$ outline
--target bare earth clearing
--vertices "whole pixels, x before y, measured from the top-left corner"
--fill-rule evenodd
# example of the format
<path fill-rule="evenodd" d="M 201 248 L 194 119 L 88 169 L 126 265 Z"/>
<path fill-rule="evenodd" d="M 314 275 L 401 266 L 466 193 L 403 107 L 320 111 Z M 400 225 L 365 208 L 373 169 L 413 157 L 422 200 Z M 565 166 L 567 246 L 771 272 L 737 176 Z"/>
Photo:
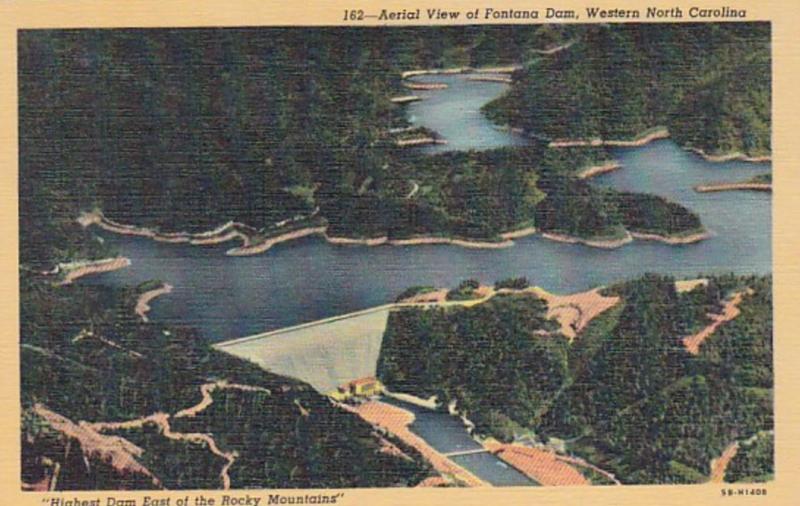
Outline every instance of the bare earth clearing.
<path fill-rule="evenodd" d="M 619 303 L 619 297 L 607 297 L 600 294 L 601 287 L 584 292 L 568 295 L 558 295 L 552 294 L 538 287 L 534 287 L 529 290 L 545 301 L 548 306 L 547 318 L 558 320 L 561 326 L 561 332 L 571 341 L 597 316 Z"/>
<path fill-rule="evenodd" d="M 143 450 L 129 441 L 118 436 L 110 436 L 101 434 L 83 422 L 76 424 L 65 417 L 48 409 L 39 403 L 33 407 L 33 412 L 42 418 L 55 430 L 79 442 L 85 458 L 97 458 L 107 463 L 122 474 L 143 475 L 149 477 L 154 485 L 160 488 L 162 483 L 146 468 L 138 462 L 137 458 L 143 454 Z M 55 472 L 51 477 L 50 489 L 54 483 L 58 476 Z"/>
<path fill-rule="evenodd" d="M 486 442 L 484 445 L 487 449 L 524 474 L 544 486 L 570 486 L 589 485 L 590 483 L 584 476 L 573 467 L 556 458 L 555 453 L 525 446 L 510 444 L 504 444 L 496 442 Z"/>
<path fill-rule="evenodd" d="M 726 469 L 730 462 L 738 452 L 739 444 L 737 441 L 727 446 L 720 457 L 711 461 L 711 472 L 709 482 L 714 483 L 722 483 L 724 480 Z"/>
<path fill-rule="evenodd" d="M 401 300 L 399 304 L 435 304 L 443 306 L 459 305 L 464 306 L 470 306 L 485 302 L 498 294 L 512 294 L 531 293 L 546 302 L 548 307 L 546 318 L 558 321 L 561 327 L 561 333 L 571 341 L 596 317 L 620 302 L 619 297 L 607 297 L 600 294 L 600 287 L 584 292 L 566 295 L 559 295 L 553 294 L 539 287 L 532 287 L 522 290 L 503 288 L 496 290 L 492 287 L 486 285 L 482 285 L 474 291 L 475 298 L 471 300 L 459 301 L 447 301 L 448 289 L 440 289 L 420 294 Z"/>
<path fill-rule="evenodd" d="M 138 462 L 137 458 L 143 454 L 143 450 L 129 441 L 119 436 L 101 434 L 110 431 L 141 429 L 147 425 L 152 425 L 158 428 L 163 436 L 167 438 L 206 446 L 210 452 L 227 461 L 219 473 L 223 489 L 229 489 L 231 484 L 228 472 L 238 456 L 235 451 L 229 452 L 222 451 L 211 434 L 174 432 L 170 426 L 170 414 L 159 412 L 137 419 L 118 422 L 88 422 L 82 421 L 76 424 L 40 405 L 35 405 L 34 412 L 49 422 L 54 429 L 79 441 L 86 457 L 97 456 L 111 465 L 122 474 L 131 472 L 152 477 L 153 483 L 161 488 L 161 482 L 147 469 Z M 213 404 L 212 393 L 216 390 L 232 389 L 249 392 L 260 392 L 271 394 L 267 388 L 219 381 L 205 384 L 200 387 L 202 398 L 200 402 L 176 413 L 172 418 L 193 418 Z"/>
<path fill-rule="evenodd" d="M 695 355 L 699 354 L 699 349 L 703 342 L 715 332 L 719 326 L 726 322 L 730 321 L 737 317 L 741 312 L 738 307 L 742 300 L 745 294 L 753 294 L 752 288 L 745 291 L 735 293 L 733 297 L 725 303 L 722 314 L 710 314 L 706 315 L 713 321 L 710 324 L 697 333 L 683 338 L 683 343 L 689 353 Z"/>

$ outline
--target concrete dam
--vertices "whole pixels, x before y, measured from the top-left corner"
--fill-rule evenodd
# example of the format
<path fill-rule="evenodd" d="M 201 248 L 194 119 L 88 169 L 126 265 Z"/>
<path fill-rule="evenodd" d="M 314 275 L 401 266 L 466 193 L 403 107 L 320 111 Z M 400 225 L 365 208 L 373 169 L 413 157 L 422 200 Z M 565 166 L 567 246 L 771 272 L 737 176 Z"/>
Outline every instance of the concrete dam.
<path fill-rule="evenodd" d="M 265 369 L 275 373 L 303 380 L 322 393 L 332 392 L 339 386 L 359 378 L 375 376 L 380 350 L 390 311 L 404 304 L 389 304 L 369 309 L 219 343 L 213 346 L 219 350 L 251 361 Z"/>

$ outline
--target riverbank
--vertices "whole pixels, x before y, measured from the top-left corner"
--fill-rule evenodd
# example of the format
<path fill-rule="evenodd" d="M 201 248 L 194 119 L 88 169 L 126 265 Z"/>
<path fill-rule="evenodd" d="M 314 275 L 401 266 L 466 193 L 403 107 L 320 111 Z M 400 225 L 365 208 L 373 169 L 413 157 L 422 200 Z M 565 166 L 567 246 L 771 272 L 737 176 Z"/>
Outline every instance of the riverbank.
<path fill-rule="evenodd" d="M 589 139 L 559 139 L 553 140 L 548 143 L 548 147 L 555 148 L 578 147 L 638 147 L 643 146 L 653 141 L 669 138 L 670 134 L 666 127 L 656 127 L 638 135 L 630 140 L 607 140 L 599 138 Z"/>
<path fill-rule="evenodd" d="M 581 244 L 592 247 L 604 249 L 615 249 L 632 242 L 633 238 L 632 234 L 626 231 L 625 235 L 621 238 L 617 239 L 586 239 L 568 235 L 547 232 L 542 234 L 543 238 L 554 241 L 572 244 Z"/>
<path fill-rule="evenodd" d="M 327 226 L 319 226 L 317 227 L 309 227 L 297 229 L 292 231 L 275 236 L 269 237 L 259 241 L 253 241 L 249 244 L 245 244 L 239 247 L 232 248 L 225 253 L 229 256 L 249 256 L 265 252 L 275 245 L 313 235 L 323 235 L 327 229 Z"/>
<path fill-rule="evenodd" d="M 473 487 L 490 485 L 436 450 L 422 438 L 410 430 L 409 426 L 415 421 L 415 415 L 407 410 L 383 402 L 371 400 L 360 404 L 354 407 L 346 404 L 337 404 L 342 408 L 359 416 L 368 423 L 375 425 L 389 432 L 419 452 L 445 479 L 449 478 L 463 486 Z"/>
<path fill-rule="evenodd" d="M 557 458 L 555 453 L 530 447 L 514 444 L 504 444 L 490 440 L 483 443 L 485 448 L 508 464 L 521 472 L 529 478 L 544 486 L 587 486 L 591 484 L 580 472 L 570 465 Z"/>
<path fill-rule="evenodd" d="M 406 79 L 417 76 L 428 75 L 439 75 L 473 73 L 504 74 L 509 74 L 521 69 L 521 65 L 506 65 L 508 66 L 484 67 L 468 67 L 470 66 L 435 69 L 420 69 L 401 72 L 401 78 Z"/>
<path fill-rule="evenodd" d="M 144 323 L 149 321 L 147 314 L 151 308 L 149 303 L 158 297 L 172 292 L 173 286 L 165 282 L 161 287 L 142 293 L 139 297 L 136 304 L 134 312 L 141 318 Z"/>
<path fill-rule="evenodd" d="M 694 191 L 701 193 L 719 192 L 728 191 L 739 191 L 743 190 L 748 191 L 772 192 L 772 185 L 769 183 L 741 182 L 739 183 L 715 183 L 707 185 L 699 185 L 694 187 Z"/>
<path fill-rule="evenodd" d="M 326 233 L 325 238 L 330 244 L 343 245 L 379 246 L 383 245 L 400 246 L 427 245 L 435 245 L 446 244 L 459 246 L 467 248 L 486 249 L 495 249 L 511 247 L 514 243 L 509 239 L 495 242 L 430 236 L 423 236 L 406 239 L 397 239 L 391 240 L 386 236 L 371 238 L 356 239 L 352 238 L 329 236 Z"/>
<path fill-rule="evenodd" d="M 102 229 L 117 234 L 149 238 L 159 242 L 179 244 L 206 245 L 214 245 L 237 239 L 241 240 L 245 246 L 251 242 L 251 236 L 257 233 L 255 229 L 244 224 L 231 221 L 207 231 L 195 233 L 183 232 L 159 232 L 150 228 L 123 224 L 107 218 L 99 209 L 91 212 L 84 212 L 76 220 L 82 227 L 97 226 Z"/>
<path fill-rule="evenodd" d="M 400 139 L 395 141 L 395 145 L 399 147 L 421 146 L 426 145 L 445 145 L 448 143 L 445 139 L 430 137 L 421 137 L 417 138 L 405 139 Z"/>
<path fill-rule="evenodd" d="M 65 264 L 59 264 L 59 271 L 65 273 L 63 280 L 58 285 L 69 285 L 79 278 L 90 275 L 114 271 L 127 267 L 131 265 L 130 259 L 123 257 L 115 257 L 97 260 L 73 262 Z"/>
<path fill-rule="evenodd" d="M 402 239 L 391 239 L 387 236 L 367 238 L 355 238 L 328 235 L 328 225 L 323 220 L 320 225 L 295 229 L 267 237 L 262 237 L 257 230 L 244 224 L 229 222 L 209 231 L 194 233 L 181 232 L 173 233 L 160 233 L 147 228 L 121 224 L 105 218 L 100 211 L 82 214 L 77 220 L 85 227 L 95 225 L 107 231 L 118 234 L 145 237 L 161 242 L 180 243 L 200 246 L 221 244 L 233 240 L 239 240 L 243 244 L 225 251 L 227 256 L 250 256 L 264 253 L 276 245 L 310 236 L 321 235 L 329 244 L 347 246 L 379 246 L 450 245 L 473 249 L 500 249 L 512 247 L 515 239 L 536 235 L 539 231 L 532 226 L 498 234 L 499 241 L 434 236 L 421 236 Z M 553 241 L 572 244 L 579 244 L 602 249 L 616 249 L 637 239 L 658 241 L 673 245 L 683 245 L 700 241 L 711 236 L 706 232 L 672 237 L 643 233 L 626 232 L 624 236 L 610 239 L 592 238 L 583 238 L 552 232 L 543 232 L 540 237 Z M 67 276 L 66 284 L 83 275 L 117 269 L 130 265 L 121 260 L 111 265 L 104 265 L 111 260 L 106 259 L 91 265 L 79 265 L 85 268 Z M 612 170 L 610 163 L 594 170 L 606 172 Z"/>
<path fill-rule="evenodd" d="M 766 163 L 771 162 L 772 158 L 771 155 L 751 156 L 748 155 L 739 151 L 712 155 L 707 153 L 702 149 L 691 147 L 686 148 L 686 149 L 701 156 L 705 160 L 711 162 L 718 162 L 739 161 L 755 163 Z"/>
<path fill-rule="evenodd" d="M 478 76 L 476 77 L 468 77 L 467 79 L 468 81 L 483 82 L 491 82 L 509 84 L 513 83 L 512 79 L 508 77 L 496 76 Z"/>
<path fill-rule="evenodd" d="M 593 177 L 620 169 L 623 166 L 617 161 L 611 160 L 604 163 L 584 168 L 578 172 L 577 177 L 580 179 L 588 179 Z"/>
<path fill-rule="evenodd" d="M 649 233 L 631 232 L 631 236 L 635 239 L 640 240 L 656 241 L 671 245 L 684 245 L 696 243 L 711 237 L 711 233 L 707 231 L 698 232 L 685 235 L 666 236 L 662 235 Z"/>
<path fill-rule="evenodd" d="M 416 95 L 406 95 L 402 96 L 394 97 L 390 99 L 391 102 L 397 104 L 404 104 L 419 101 L 423 99 Z"/>
<path fill-rule="evenodd" d="M 321 235 L 330 243 L 336 245 L 351 245 L 378 246 L 382 245 L 403 246 L 445 244 L 478 249 L 495 249 L 511 247 L 514 243 L 512 239 L 528 236 L 536 233 L 536 228 L 530 227 L 500 234 L 500 241 L 488 241 L 430 236 L 423 236 L 391 240 L 386 236 L 371 238 L 354 238 L 331 236 L 327 234 L 327 225 L 323 225 L 300 228 L 266 238 L 259 238 L 258 233 L 254 228 L 234 222 L 229 222 L 212 230 L 193 234 L 183 232 L 164 234 L 147 228 L 120 224 L 106 218 L 99 211 L 84 213 L 77 220 L 85 227 L 96 225 L 104 230 L 118 234 L 145 237 L 162 242 L 185 243 L 198 246 L 219 244 L 232 240 L 241 240 L 243 245 L 227 250 L 226 256 L 248 256 L 263 253 L 278 244 L 314 235 Z"/>
<path fill-rule="evenodd" d="M 436 90 L 447 89 L 449 86 L 445 83 L 424 83 L 409 81 L 404 81 L 403 86 L 409 89 L 414 90 Z"/>
<path fill-rule="evenodd" d="M 508 232 L 500 234 L 500 237 L 506 240 L 511 240 L 525 237 L 537 234 L 537 228 L 531 226 Z"/>

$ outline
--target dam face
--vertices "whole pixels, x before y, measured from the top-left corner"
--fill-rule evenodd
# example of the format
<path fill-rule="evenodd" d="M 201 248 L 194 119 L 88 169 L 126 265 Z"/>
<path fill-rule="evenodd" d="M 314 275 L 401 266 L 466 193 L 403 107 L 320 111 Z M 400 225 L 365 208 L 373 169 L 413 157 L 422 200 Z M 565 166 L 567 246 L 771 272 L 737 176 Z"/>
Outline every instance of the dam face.
<path fill-rule="evenodd" d="M 386 305 L 336 317 L 216 344 L 216 349 L 253 362 L 271 372 L 299 379 L 308 383 L 318 391 L 326 394 L 333 391 L 339 386 L 356 379 L 375 375 L 383 336 L 392 305 Z"/>

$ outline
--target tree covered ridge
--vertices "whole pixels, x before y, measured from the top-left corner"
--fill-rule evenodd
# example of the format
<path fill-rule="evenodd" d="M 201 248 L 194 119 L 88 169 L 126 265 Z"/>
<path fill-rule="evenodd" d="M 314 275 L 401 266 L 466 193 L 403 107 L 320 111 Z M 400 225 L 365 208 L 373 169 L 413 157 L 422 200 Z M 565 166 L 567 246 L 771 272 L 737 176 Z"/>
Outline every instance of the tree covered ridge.
<path fill-rule="evenodd" d="M 480 65 L 514 61 L 513 42 L 531 39 L 536 31 L 529 27 L 404 28 L 392 29 L 310 28 L 106 30 L 28 30 L 19 32 L 19 72 L 21 164 L 27 177 L 21 179 L 21 195 L 63 192 L 63 198 L 74 206 L 100 205 L 111 216 L 131 223 L 200 229 L 233 219 L 261 227 L 307 210 L 307 202 L 291 189 L 320 186 L 323 193 L 358 188 L 366 178 L 380 179 L 385 167 L 388 129 L 404 122 L 402 110 L 388 100 L 402 91 L 400 72 L 412 68 L 451 64 Z M 47 189 L 39 190 L 34 182 L 52 176 Z M 481 50 L 489 41 L 495 42 L 489 49 Z"/>
<path fill-rule="evenodd" d="M 568 50 L 532 59 L 521 72 L 507 95 L 486 106 L 485 110 L 495 121 L 523 128 L 535 134 L 553 139 L 630 139 L 655 126 L 666 125 L 678 143 L 712 154 L 737 152 L 755 156 L 770 153 L 771 85 L 770 28 L 768 23 L 705 23 L 672 25 L 638 24 L 597 25 L 586 27 Z"/>
<path fill-rule="evenodd" d="M 102 248 L 74 238 L 84 234 L 71 223 L 80 212 L 98 208 L 112 220 L 169 231 L 204 231 L 230 221 L 242 222 L 268 236 L 283 233 L 289 220 L 294 228 L 327 223 L 331 236 L 409 238 L 428 235 L 496 241 L 502 232 L 534 225 L 542 195 L 534 173 L 552 160 L 570 169 L 609 159 L 598 149 L 573 149 L 556 156 L 535 146 L 517 153 L 423 156 L 395 146 L 391 128 L 406 124 L 404 109 L 389 100 L 402 92 L 401 72 L 410 68 L 458 65 L 497 65 L 543 58 L 537 51 L 575 40 L 585 40 L 551 56 L 564 59 L 599 35 L 587 27 L 488 26 L 478 27 L 365 29 L 361 28 L 307 28 L 130 30 L 32 30 L 19 33 L 20 199 L 21 250 L 23 263 L 43 265 L 54 257 L 64 261 L 97 255 Z M 603 235 L 607 230 L 585 230 L 594 225 L 619 232 L 614 210 L 599 209 L 600 223 L 577 224 L 565 217 L 557 228 L 564 233 Z M 581 210 L 557 209 L 558 215 L 583 214 Z M 682 28 L 668 27 L 664 31 L 677 37 Z M 420 189 L 409 198 L 414 184 Z M 445 170 L 450 179 L 438 177 Z"/>
<path fill-rule="evenodd" d="M 201 385 L 222 380 L 255 387 L 254 391 L 220 390 L 213 392 L 213 404 L 193 417 L 171 417 L 172 432 L 210 434 L 223 452 L 235 452 L 236 458 L 229 471 L 232 488 L 332 488 L 378 486 L 413 486 L 430 474 L 421 456 L 390 436 L 376 434 L 369 424 L 333 405 L 303 382 L 271 374 L 248 362 L 213 350 L 193 329 L 141 322 L 133 312 L 136 290 L 91 286 L 53 287 L 27 275 L 22 278 L 21 333 L 22 408 L 22 480 L 30 484 L 41 480 L 55 462 L 60 465 L 58 489 L 108 489 L 153 487 L 151 482 L 121 472 L 75 440 L 60 434 L 37 416 L 32 408 L 38 403 L 74 422 L 112 422 L 133 420 L 159 413 L 174 414 L 201 401 Z M 165 438 L 155 424 L 109 432 L 108 436 L 121 436 L 145 450 L 139 461 L 168 488 L 220 488 L 220 471 L 226 462 L 201 444 Z M 407 457 L 397 457 L 381 451 L 384 440 L 400 448 Z M 91 465 L 86 467 L 80 451 L 86 451 Z"/>
<path fill-rule="evenodd" d="M 565 440 L 567 450 L 615 474 L 623 483 L 685 483 L 708 479 L 710 460 L 719 456 L 727 445 L 773 428 L 772 315 L 771 277 L 716 276 L 688 293 L 677 292 L 671 277 L 649 275 L 606 289 L 623 299 L 619 305 L 594 319 L 571 344 L 555 334 L 552 322 L 545 320 L 543 303 L 534 297 L 518 295 L 498 298 L 471 308 L 427 310 L 409 308 L 390 317 L 379 362 L 379 375 L 388 388 L 424 396 L 437 395 L 443 406 L 452 401 L 475 423 L 478 432 L 507 440 L 529 434 L 549 444 Z M 707 313 L 716 313 L 726 297 L 747 287 L 754 291 L 740 303 L 741 315 L 721 326 L 703 344 L 697 357 L 686 350 L 681 339 L 708 325 Z M 770 475 L 773 462 L 762 453 L 740 465 L 750 475 Z M 743 471 L 732 471 L 731 477 L 742 476 Z"/>

